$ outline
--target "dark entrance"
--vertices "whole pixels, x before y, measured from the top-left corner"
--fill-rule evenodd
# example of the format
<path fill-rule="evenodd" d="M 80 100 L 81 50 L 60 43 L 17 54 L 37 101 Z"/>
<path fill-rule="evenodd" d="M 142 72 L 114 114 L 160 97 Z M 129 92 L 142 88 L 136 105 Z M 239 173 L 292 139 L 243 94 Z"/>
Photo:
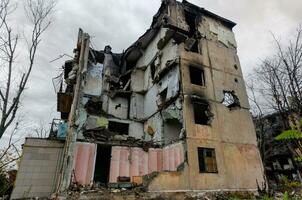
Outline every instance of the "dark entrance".
<path fill-rule="evenodd" d="M 111 155 L 111 146 L 104 146 L 98 145 L 97 148 L 97 153 L 95 165 L 94 181 L 99 183 L 106 184 L 109 182 L 110 165 Z"/>

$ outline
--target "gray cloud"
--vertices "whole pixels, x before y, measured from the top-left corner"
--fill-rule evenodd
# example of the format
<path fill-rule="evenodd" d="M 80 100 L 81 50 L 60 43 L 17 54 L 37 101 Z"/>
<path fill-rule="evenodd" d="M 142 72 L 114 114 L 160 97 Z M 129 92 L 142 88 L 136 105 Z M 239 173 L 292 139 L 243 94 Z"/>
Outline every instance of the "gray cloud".
<path fill-rule="evenodd" d="M 64 58 L 51 63 L 49 61 L 65 53 L 71 55 L 76 43 L 78 28 L 81 27 L 92 36 L 92 43 L 95 49 L 103 49 L 105 45 L 110 44 L 113 48 L 113 52 L 120 52 L 131 44 L 149 28 L 153 17 L 160 5 L 161 0 L 150 0 L 146 1 L 136 0 L 117 0 L 113 1 L 97 0 L 86 1 L 78 0 L 59 0 L 54 17 L 54 22 L 44 36 L 38 53 L 34 70 L 25 95 L 24 94 L 21 113 L 25 113 L 27 120 L 32 122 L 42 120 L 46 123 L 50 122 L 53 118 L 59 116 L 56 112 L 56 95 L 53 89 L 51 79 L 60 73 L 60 67 L 64 62 Z M 260 0 L 191 0 L 191 2 L 237 23 L 237 25 L 234 29 L 238 45 L 238 52 L 242 65 L 243 71 L 245 75 L 249 72 L 256 66 L 260 59 L 265 57 L 271 54 L 273 45 L 270 31 L 279 36 L 287 37 L 301 22 L 302 16 L 300 9 L 302 6 L 301 0 L 293 0 L 289 1 L 281 0 L 268 0 L 264 1 Z M 23 24 L 28 27 L 24 18 L 19 18 L 19 24 Z"/>

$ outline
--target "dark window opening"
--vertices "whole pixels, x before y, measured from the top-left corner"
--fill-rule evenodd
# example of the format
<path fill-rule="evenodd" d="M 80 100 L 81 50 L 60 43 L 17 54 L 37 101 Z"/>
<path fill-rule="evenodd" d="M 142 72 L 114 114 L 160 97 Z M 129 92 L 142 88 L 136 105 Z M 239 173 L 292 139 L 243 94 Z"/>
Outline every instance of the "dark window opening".
<path fill-rule="evenodd" d="M 194 114 L 195 124 L 205 125 L 209 125 L 211 121 L 212 117 L 212 115 L 209 110 L 209 105 L 201 102 L 194 102 L 193 104 L 194 110 Z"/>
<path fill-rule="evenodd" d="M 151 75 L 152 79 L 154 79 L 155 73 L 155 64 L 153 61 L 150 66 Z"/>
<path fill-rule="evenodd" d="M 191 12 L 187 11 L 185 11 L 185 19 L 189 27 L 189 35 L 187 36 L 191 37 L 194 36 L 194 35 L 196 31 L 196 23 L 197 15 Z"/>
<path fill-rule="evenodd" d="M 239 98 L 236 96 L 234 91 L 223 91 L 224 95 L 224 97 L 222 103 L 222 104 L 231 109 L 232 108 L 240 107 L 240 105 Z"/>
<path fill-rule="evenodd" d="M 127 90 L 129 89 L 131 77 L 131 73 L 126 73 L 126 74 L 121 76 L 120 79 L 119 83 L 120 85 L 120 89 Z"/>
<path fill-rule="evenodd" d="M 235 63 L 234 67 L 237 71 L 238 67 Z"/>
<path fill-rule="evenodd" d="M 67 79 L 69 74 L 73 67 L 73 60 L 68 60 L 70 61 L 66 61 L 64 67 L 63 65 L 64 71 L 64 79 Z"/>
<path fill-rule="evenodd" d="M 61 119 L 66 120 L 68 120 L 69 115 L 69 111 L 68 113 L 61 112 Z"/>
<path fill-rule="evenodd" d="M 192 84 L 196 85 L 205 86 L 205 82 L 204 71 L 201 69 L 191 66 L 189 67 L 190 73 L 190 79 Z"/>
<path fill-rule="evenodd" d="M 131 97 L 129 96 L 127 96 L 127 102 L 128 106 L 127 113 L 127 117 L 129 120 L 130 116 L 130 111 L 131 101 Z"/>
<path fill-rule="evenodd" d="M 218 173 L 216 159 L 215 150 L 210 148 L 204 148 L 198 147 L 198 154 L 199 168 L 199 172 L 202 173 Z"/>
<path fill-rule="evenodd" d="M 109 131 L 115 133 L 119 134 L 120 135 L 128 135 L 129 131 L 129 125 L 128 123 L 124 123 L 112 121 L 109 121 L 108 128 Z"/>
<path fill-rule="evenodd" d="M 191 51 L 197 53 L 199 53 L 199 47 L 198 42 L 199 44 L 198 40 L 196 40 L 190 50 Z"/>
<path fill-rule="evenodd" d="M 73 85 L 68 84 L 66 87 L 65 92 L 66 93 L 73 93 Z"/>
<path fill-rule="evenodd" d="M 199 53 L 199 47 L 198 43 L 199 45 L 199 40 L 197 40 L 193 38 L 190 38 L 186 40 L 185 44 L 185 48 L 187 51 L 196 52 L 194 53 Z"/>
<path fill-rule="evenodd" d="M 97 99 L 92 98 L 90 99 L 89 99 L 87 103 L 86 103 L 84 107 L 85 107 L 88 114 L 93 115 L 100 115 L 102 112 L 102 101 L 97 100 Z"/>
<path fill-rule="evenodd" d="M 237 83 L 238 83 L 238 79 L 236 78 L 233 80 Z"/>
<path fill-rule="evenodd" d="M 111 146 L 104 146 L 98 145 L 97 148 L 97 152 L 95 165 L 94 180 L 97 183 L 103 184 L 105 187 L 109 180 L 110 169 L 111 153 Z"/>
<path fill-rule="evenodd" d="M 159 93 L 160 97 L 160 103 L 164 103 L 166 101 L 167 95 L 167 88 L 166 88 L 161 92 Z"/>

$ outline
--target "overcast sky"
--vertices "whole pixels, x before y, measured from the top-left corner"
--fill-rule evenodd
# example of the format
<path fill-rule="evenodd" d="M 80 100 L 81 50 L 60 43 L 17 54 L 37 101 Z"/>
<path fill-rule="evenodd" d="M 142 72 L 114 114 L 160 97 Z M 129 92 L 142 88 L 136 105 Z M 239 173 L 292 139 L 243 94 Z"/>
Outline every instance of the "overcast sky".
<path fill-rule="evenodd" d="M 36 63 L 22 103 L 22 114 L 26 116 L 25 120 L 30 127 L 32 123 L 38 123 L 41 121 L 46 124 L 51 122 L 52 118 L 58 116 L 56 109 L 56 96 L 52 84 L 52 78 L 60 73 L 60 68 L 64 62 L 64 59 L 60 59 L 54 62 L 50 63 L 50 61 L 63 54 L 67 54 L 71 55 L 76 43 L 78 28 L 80 27 L 92 37 L 92 44 L 95 49 L 103 49 L 105 45 L 111 45 L 113 52 L 120 52 L 131 44 L 149 28 L 153 16 L 161 4 L 161 0 L 116 0 L 112 1 L 104 0 L 92 0 L 88 1 L 78 0 L 59 0 L 56 9 L 54 16 L 54 22 L 44 35 L 43 40 L 39 48 L 39 52 L 36 58 Z M 302 0 L 238 0 L 191 0 L 190 2 L 231 20 L 237 23 L 234 30 L 238 45 L 238 52 L 242 67 L 245 76 L 256 66 L 260 59 L 264 58 L 272 53 L 273 49 L 272 32 L 278 37 L 285 38 L 293 33 L 297 26 L 302 23 Z M 26 23 L 25 18 L 20 18 L 19 24 Z M 24 134 L 30 131 L 25 129 Z"/>

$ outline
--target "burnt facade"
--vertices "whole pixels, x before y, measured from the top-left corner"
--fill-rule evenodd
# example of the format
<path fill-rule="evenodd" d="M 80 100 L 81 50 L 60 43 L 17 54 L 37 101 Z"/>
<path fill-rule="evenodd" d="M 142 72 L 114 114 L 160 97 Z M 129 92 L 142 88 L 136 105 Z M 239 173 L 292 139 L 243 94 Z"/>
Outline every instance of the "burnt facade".
<path fill-rule="evenodd" d="M 62 121 L 57 132 L 65 141 L 59 181 L 56 185 L 57 191 L 64 191 L 71 185 L 84 185 L 99 184 L 111 187 L 132 187 L 136 185 L 144 185 L 148 191 L 171 191 L 242 190 L 257 191 L 256 181 L 260 183 L 264 182 L 262 164 L 256 141 L 256 136 L 251 116 L 244 82 L 237 52 L 237 46 L 232 30 L 234 23 L 186 1 L 164 0 L 149 29 L 123 53 L 114 53 L 109 45 L 102 50 L 91 49 L 89 41 L 89 35 L 80 30 L 73 60 L 67 61 L 64 66 L 64 84 L 58 96 L 58 109 L 61 113 Z"/>

